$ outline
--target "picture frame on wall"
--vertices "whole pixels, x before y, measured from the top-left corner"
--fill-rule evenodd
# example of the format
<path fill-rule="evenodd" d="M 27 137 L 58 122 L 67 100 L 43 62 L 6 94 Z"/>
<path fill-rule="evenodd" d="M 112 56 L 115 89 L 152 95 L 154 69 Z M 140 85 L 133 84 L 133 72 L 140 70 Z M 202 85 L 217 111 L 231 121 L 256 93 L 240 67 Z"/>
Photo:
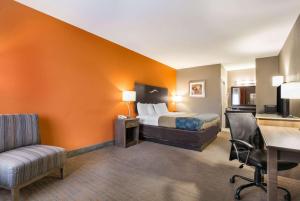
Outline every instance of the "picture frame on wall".
<path fill-rule="evenodd" d="M 190 81 L 189 86 L 189 95 L 190 97 L 205 98 L 205 81 L 203 80 L 199 80 L 201 81 Z"/>

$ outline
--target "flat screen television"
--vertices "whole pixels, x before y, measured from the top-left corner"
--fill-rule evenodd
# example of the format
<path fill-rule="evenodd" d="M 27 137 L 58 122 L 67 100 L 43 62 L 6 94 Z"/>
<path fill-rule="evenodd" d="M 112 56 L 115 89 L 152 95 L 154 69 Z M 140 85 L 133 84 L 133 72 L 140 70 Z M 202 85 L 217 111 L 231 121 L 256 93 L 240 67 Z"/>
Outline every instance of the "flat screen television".
<path fill-rule="evenodd" d="M 281 86 L 278 86 L 277 89 L 277 111 L 280 115 L 282 112 L 282 106 L 281 91 Z"/>
<path fill-rule="evenodd" d="M 289 116 L 289 100 L 287 99 L 281 99 L 281 86 L 278 86 L 277 89 L 277 111 L 280 115 L 281 113 L 283 117 L 285 117 Z"/>

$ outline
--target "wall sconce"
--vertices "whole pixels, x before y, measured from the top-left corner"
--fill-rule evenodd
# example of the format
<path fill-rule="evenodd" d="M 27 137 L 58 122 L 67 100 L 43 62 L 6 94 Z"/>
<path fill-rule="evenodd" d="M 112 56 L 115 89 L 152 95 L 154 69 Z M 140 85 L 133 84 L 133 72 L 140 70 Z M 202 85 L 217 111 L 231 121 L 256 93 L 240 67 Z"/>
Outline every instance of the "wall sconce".
<path fill-rule="evenodd" d="M 284 83 L 284 76 L 272 76 L 272 86 L 277 87 Z"/>
<path fill-rule="evenodd" d="M 176 95 L 172 96 L 172 98 L 173 102 L 177 103 L 182 102 L 183 98 L 181 97 L 183 96 Z"/>
<path fill-rule="evenodd" d="M 134 91 L 123 91 L 122 94 L 122 100 L 127 103 L 128 111 L 128 117 L 132 116 L 131 115 L 130 108 L 130 103 L 136 101 L 136 92 Z"/>
<path fill-rule="evenodd" d="M 235 83 L 236 86 L 255 86 L 256 85 L 256 81 L 254 80 L 236 80 Z"/>

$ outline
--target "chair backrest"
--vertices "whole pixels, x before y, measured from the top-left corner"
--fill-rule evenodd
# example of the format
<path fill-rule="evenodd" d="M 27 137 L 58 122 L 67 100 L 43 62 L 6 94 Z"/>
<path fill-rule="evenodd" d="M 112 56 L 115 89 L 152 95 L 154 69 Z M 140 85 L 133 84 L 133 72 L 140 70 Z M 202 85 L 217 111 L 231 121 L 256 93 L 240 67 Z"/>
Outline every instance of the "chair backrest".
<path fill-rule="evenodd" d="M 15 115 L 0 115 L 0 153 L 3 152 L 20 147 L 25 146 L 31 145 L 38 144 L 40 143 L 40 139 L 38 127 L 38 116 L 35 114 L 17 114 Z"/>
<path fill-rule="evenodd" d="M 252 113 L 226 113 L 226 117 L 229 123 L 230 131 L 232 139 L 236 139 L 245 141 L 255 146 L 257 146 L 256 138 L 258 130 L 258 127 L 256 123 L 256 120 Z"/>

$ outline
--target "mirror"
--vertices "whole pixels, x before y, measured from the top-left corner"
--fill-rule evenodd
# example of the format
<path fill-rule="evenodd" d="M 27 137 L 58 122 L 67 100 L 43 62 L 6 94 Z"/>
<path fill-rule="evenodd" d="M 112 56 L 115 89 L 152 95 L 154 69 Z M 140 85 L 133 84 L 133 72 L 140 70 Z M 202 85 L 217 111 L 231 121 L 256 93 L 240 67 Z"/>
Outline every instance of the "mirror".
<path fill-rule="evenodd" d="M 241 87 L 231 87 L 231 105 L 234 106 L 252 106 L 256 105 L 256 97 L 255 86 L 245 86 Z"/>

